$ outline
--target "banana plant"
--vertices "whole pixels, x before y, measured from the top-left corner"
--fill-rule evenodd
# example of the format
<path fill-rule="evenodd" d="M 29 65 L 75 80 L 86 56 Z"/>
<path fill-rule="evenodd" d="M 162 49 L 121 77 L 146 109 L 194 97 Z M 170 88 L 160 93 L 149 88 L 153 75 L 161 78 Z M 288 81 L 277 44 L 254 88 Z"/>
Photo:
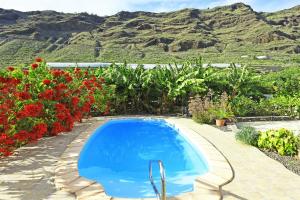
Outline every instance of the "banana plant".
<path fill-rule="evenodd" d="M 131 110 L 136 112 L 145 110 L 152 113 L 165 113 L 173 110 L 174 106 L 179 106 L 186 105 L 190 96 L 203 93 L 207 90 L 206 79 L 209 80 L 213 73 L 212 69 L 203 67 L 201 58 L 193 62 L 187 62 L 182 65 L 177 65 L 177 64 L 165 66 L 159 66 L 159 65 L 152 69 L 146 69 L 141 65 L 134 68 L 130 67 L 125 63 L 121 65 L 113 65 L 97 72 L 106 78 L 108 84 L 112 84 L 116 85 L 116 96 L 117 96 L 115 104 L 125 113 Z"/>
<path fill-rule="evenodd" d="M 239 67 L 234 64 L 230 64 L 232 65 L 227 69 L 227 80 L 229 88 L 229 91 L 228 91 L 232 98 L 239 95 L 250 96 L 259 96 L 262 94 L 258 93 L 258 88 L 262 87 L 259 80 L 260 80 L 260 75 L 255 75 L 250 71 L 248 70 L 248 66 L 246 65 L 242 66 L 242 68 Z"/>

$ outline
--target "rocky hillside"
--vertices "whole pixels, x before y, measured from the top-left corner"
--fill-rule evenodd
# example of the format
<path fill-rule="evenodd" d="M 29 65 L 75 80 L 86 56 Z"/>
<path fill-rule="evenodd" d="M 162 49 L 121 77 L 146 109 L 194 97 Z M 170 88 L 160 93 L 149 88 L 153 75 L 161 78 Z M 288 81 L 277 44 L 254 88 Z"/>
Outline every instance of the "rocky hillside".
<path fill-rule="evenodd" d="M 121 62 L 125 60 L 132 62 L 142 62 L 151 63 L 179 61 L 188 57 L 202 55 L 209 61 L 216 62 L 243 62 L 242 57 L 248 61 L 259 55 L 269 55 L 279 62 L 283 62 L 287 55 L 298 62 L 300 54 L 300 6 L 273 13 L 256 13 L 250 6 L 239 3 L 233 5 L 204 10 L 192 9 L 186 9 L 174 12 L 162 13 L 138 12 L 120 12 L 112 16 L 102 17 L 85 13 L 73 14 L 68 14 L 50 11 L 21 12 L 13 10 L 0 9 L 0 66 L 28 62 L 38 55 L 44 57 L 49 61 L 92 61 Z"/>

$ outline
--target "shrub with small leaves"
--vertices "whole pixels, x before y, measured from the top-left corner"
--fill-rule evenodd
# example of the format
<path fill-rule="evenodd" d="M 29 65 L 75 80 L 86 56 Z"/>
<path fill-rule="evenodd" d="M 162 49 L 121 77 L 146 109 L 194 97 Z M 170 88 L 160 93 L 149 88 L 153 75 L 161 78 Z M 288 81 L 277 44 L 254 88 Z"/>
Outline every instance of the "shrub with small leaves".
<path fill-rule="evenodd" d="M 282 128 L 278 130 L 270 130 L 263 132 L 261 132 L 258 141 L 258 147 L 276 151 L 277 152 L 281 155 L 285 155 L 292 156 L 297 154 L 298 153 L 299 139 L 298 137 L 294 135 L 292 131 Z"/>
<path fill-rule="evenodd" d="M 237 132 L 235 136 L 236 140 L 238 140 L 244 143 L 249 145 L 256 146 L 258 145 L 258 141 L 259 135 L 255 128 L 248 126 L 247 127 L 243 127 L 240 131 Z"/>

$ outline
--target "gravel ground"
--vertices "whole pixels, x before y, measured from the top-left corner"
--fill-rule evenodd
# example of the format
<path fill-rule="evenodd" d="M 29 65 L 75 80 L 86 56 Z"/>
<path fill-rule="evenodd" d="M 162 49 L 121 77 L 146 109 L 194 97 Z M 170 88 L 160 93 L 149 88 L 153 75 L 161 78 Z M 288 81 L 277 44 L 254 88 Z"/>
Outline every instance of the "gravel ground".
<path fill-rule="evenodd" d="M 54 172 L 58 159 L 65 150 L 68 144 L 72 142 L 81 132 L 86 130 L 90 126 L 90 122 L 84 122 L 75 126 L 72 132 L 59 135 L 55 137 L 49 137 L 43 138 L 35 144 L 29 144 L 18 149 L 11 157 L 5 158 L 0 160 L 0 200 L 33 200 L 56 199 L 70 200 L 75 198 L 61 191 L 57 191 L 54 184 Z M 57 198 L 62 197 L 64 198 Z"/>
<path fill-rule="evenodd" d="M 298 158 L 287 156 L 281 156 L 275 152 L 268 151 L 263 149 L 259 149 L 263 152 L 268 156 L 273 159 L 279 162 L 285 166 L 288 169 L 296 174 L 298 174 L 300 177 L 300 159 Z"/>

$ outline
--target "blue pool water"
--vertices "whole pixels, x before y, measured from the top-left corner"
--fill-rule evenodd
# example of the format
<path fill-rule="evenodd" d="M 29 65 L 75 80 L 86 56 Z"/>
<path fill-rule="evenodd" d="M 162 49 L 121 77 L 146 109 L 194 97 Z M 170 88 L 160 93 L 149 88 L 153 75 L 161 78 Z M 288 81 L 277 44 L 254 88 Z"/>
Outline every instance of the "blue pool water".
<path fill-rule="evenodd" d="M 163 120 L 124 119 L 122 120 L 112 120 L 106 123 L 96 130 L 87 142 L 81 152 L 78 164 L 79 174 L 84 177 L 99 182 L 105 189 L 106 194 L 113 197 L 134 198 L 139 198 L 156 197 L 149 180 L 148 168 L 149 160 L 162 160 L 165 166 L 167 187 L 167 196 L 173 196 L 185 192 L 193 191 L 193 183 L 196 177 L 208 171 L 208 166 L 205 160 L 199 151 L 195 150 L 173 127 Z M 153 165 L 153 176 L 158 189 L 160 189 L 160 179 L 158 166 Z"/>

